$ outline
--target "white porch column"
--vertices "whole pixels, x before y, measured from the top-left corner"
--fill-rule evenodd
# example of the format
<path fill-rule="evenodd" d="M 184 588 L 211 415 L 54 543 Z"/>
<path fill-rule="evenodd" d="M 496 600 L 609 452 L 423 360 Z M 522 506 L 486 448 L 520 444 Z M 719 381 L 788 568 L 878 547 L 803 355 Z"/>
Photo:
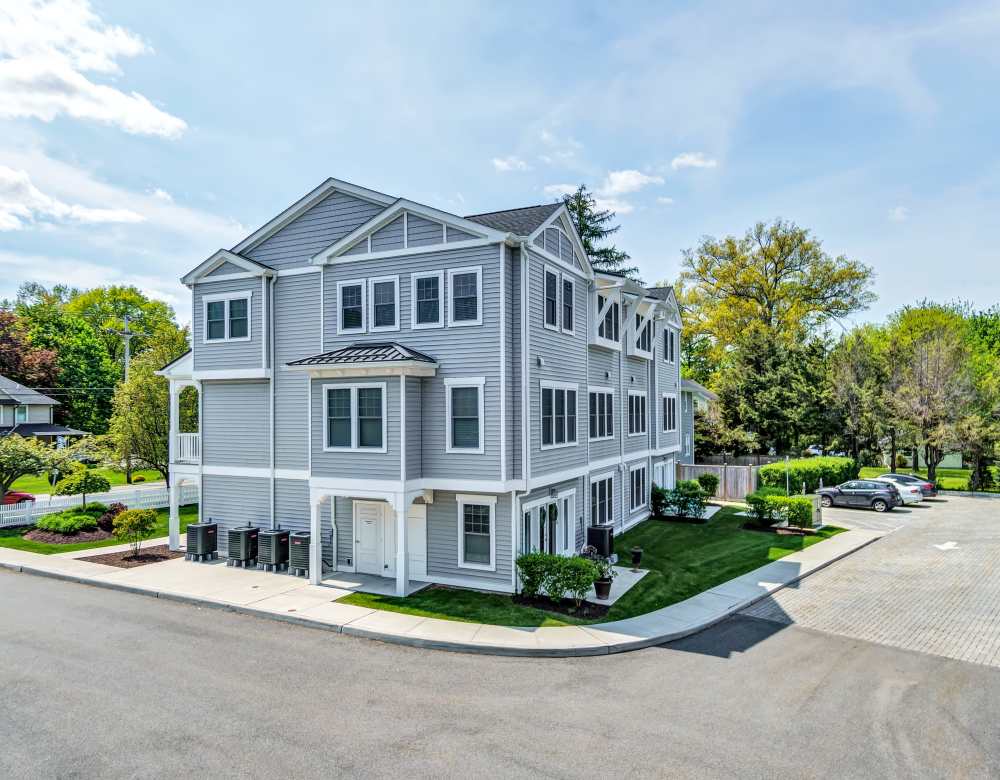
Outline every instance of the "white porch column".
<path fill-rule="evenodd" d="M 408 506 L 409 502 L 405 493 L 399 493 L 394 496 L 392 507 L 395 513 L 396 525 L 396 596 L 405 596 L 409 578 L 409 570 L 408 566 L 409 558 L 408 547 L 407 520 Z"/>
<path fill-rule="evenodd" d="M 310 584 L 317 585 L 321 584 L 322 578 L 322 524 L 323 508 L 325 497 L 321 495 L 314 495 L 311 502 L 310 549 L 309 579 Z"/>
<path fill-rule="evenodd" d="M 181 387 L 172 379 L 169 383 L 169 439 L 168 444 L 169 460 L 170 464 L 177 461 L 177 454 L 176 449 L 179 430 L 179 395 Z"/>
<path fill-rule="evenodd" d="M 169 549 L 173 551 L 179 550 L 180 546 L 180 532 L 179 505 L 181 488 L 179 476 L 172 473 L 168 493 L 169 508 L 168 527 L 168 539 Z"/>

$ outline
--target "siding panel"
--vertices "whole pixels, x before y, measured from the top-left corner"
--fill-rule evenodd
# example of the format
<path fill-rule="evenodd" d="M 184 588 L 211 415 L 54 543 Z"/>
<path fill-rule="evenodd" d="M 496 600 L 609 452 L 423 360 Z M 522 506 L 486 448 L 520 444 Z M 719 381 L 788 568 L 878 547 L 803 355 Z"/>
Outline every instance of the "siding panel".
<path fill-rule="evenodd" d="M 268 479 L 217 475 L 203 475 L 201 487 L 201 516 L 206 520 L 219 523 L 218 542 L 220 554 L 225 555 L 228 551 L 228 530 L 249 523 L 261 528 L 270 528 L 270 487 Z"/>
<path fill-rule="evenodd" d="M 270 463 L 269 442 L 270 429 L 269 422 L 268 383 L 247 381 L 204 381 L 202 385 L 203 420 L 201 426 L 202 457 L 204 465 L 222 465 L 246 467 L 268 467 Z"/>
<path fill-rule="evenodd" d="M 194 365 L 195 371 L 231 369 L 261 368 L 263 364 L 262 337 L 262 284 L 260 279 L 241 279 L 228 281 L 202 282 L 195 286 L 193 296 L 192 323 Z M 251 293 L 250 314 L 250 340 L 233 342 L 204 342 L 204 296 L 224 293 Z"/>
<path fill-rule="evenodd" d="M 444 491 L 434 491 L 434 503 L 427 505 L 427 571 L 429 577 L 438 576 L 488 581 L 500 584 L 509 589 L 511 579 L 512 551 L 510 494 L 498 495 L 495 510 L 496 555 L 496 571 L 485 571 L 458 567 L 458 511 L 457 494 Z"/>

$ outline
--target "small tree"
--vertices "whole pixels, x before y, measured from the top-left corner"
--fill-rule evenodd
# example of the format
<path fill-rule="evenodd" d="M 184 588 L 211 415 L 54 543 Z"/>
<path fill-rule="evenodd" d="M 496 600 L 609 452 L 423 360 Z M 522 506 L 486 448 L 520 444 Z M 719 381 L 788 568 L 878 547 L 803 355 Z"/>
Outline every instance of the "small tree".
<path fill-rule="evenodd" d="M 22 476 L 37 475 L 49 469 L 53 464 L 55 451 L 52 447 L 33 437 L 22 437 L 16 433 L 0 438 L 0 496 L 5 495 L 11 488 L 14 482 Z"/>
<path fill-rule="evenodd" d="M 56 495 L 82 495 L 82 504 L 86 506 L 86 497 L 88 493 L 99 493 L 109 491 L 111 486 L 108 479 L 86 467 L 82 467 L 59 481 L 56 486 L 55 491 Z"/>
<path fill-rule="evenodd" d="M 113 534 L 119 541 L 129 544 L 133 558 L 138 558 L 142 540 L 152 535 L 156 528 L 157 514 L 154 509 L 129 509 L 117 515 L 113 522 Z"/>

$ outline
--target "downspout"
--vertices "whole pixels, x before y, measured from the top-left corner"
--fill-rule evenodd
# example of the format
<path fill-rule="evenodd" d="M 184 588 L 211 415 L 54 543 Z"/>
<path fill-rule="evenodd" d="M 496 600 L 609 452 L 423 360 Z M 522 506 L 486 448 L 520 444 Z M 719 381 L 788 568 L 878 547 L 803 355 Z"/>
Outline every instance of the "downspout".
<path fill-rule="evenodd" d="M 268 318 L 267 327 L 268 368 L 270 369 L 269 381 L 270 455 L 270 524 L 272 529 L 276 528 L 275 504 L 276 499 L 275 460 L 275 383 L 276 379 L 274 362 L 275 358 L 274 335 L 274 299 L 273 292 L 276 279 L 271 275 L 266 291 L 266 296 L 269 296 L 271 305 L 267 307 L 267 314 Z"/>
<path fill-rule="evenodd" d="M 622 315 L 622 335 L 624 343 L 620 344 L 618 363 L 619 363 L 619 396 L 621 400 L 623 413 L 620 427 L 621 431 L 619 438 L 620 455 L 619 470 L 621 475 L 620 504 L 622 528 L 627 523 L 626 505 L 626 482 L 628 471 L 625 459 L 625 441 L 628 434 L 629 401 L 624 372 L 624 353 L 628 337 L 628 326 L 629 320 L 624 292 L 620 296 L 620 307 Z"/>
<path fill-rule="evenodd" d="M 515 561 L 520 547 L 518 536 L 521 514 L 519 506 L 519 499 L 528 493 L 530 469 L 530 452 L 529 439 L 530 433 L 529 418 L 530 412 L 528 370 L 529 362 L 529 330 L 528 315 L 529 309 L 527 297 L 529 289 L 528 280 L 528 254 L 526 241 L 520 240 L 520 308 L 521 386 L 521 472 L 523 491 L 512 491 L 512 507 L 511 512 L 513 557 Z M 512 589 L 517 593 L 518 583 L 516 566 L 512 566 Z"/>

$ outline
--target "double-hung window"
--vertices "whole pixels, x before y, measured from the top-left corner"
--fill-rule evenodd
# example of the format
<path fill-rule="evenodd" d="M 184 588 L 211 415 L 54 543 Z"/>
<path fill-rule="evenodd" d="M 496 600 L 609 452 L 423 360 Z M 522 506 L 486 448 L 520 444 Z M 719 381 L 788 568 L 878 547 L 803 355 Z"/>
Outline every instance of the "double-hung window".
<path fill-rule="evenodd" d="M 635 466 L 630 469 L 630 509 L 633 511 L 645 506 L 647 502 L 647 469 L 645 465 Z"/>
<path fill-rule="evenodd" d="M 665 327 L 663 333 L 664 340 L 663 351 L 664 360 L 669 363 L 674 363 L 676 360 L 676 333 L 668 327 Z"/>
<path fill-rule="evenodd" d="M 326 435 L 324 450 L 357 450 L 379 452 L 386 452 L 386 385 L 382 383 L 365 383 L 348 385 L 324 385 L 326 411 Z"/>
<path fill-rule="evenodd" d="M 646 417 L 647 419 L 646 394 L 643 392 L 638 392 L 630 391 L 628 395 L 628 436 L 641 435 L 647 433 Z"/>
<path fill-rule="evenodd" d="M 449 299 L 449 313 L 448 322 L 449 326 L 469 326 L 482 324 L 482 266 L 450 269 L 448 273 L 450 294 Z"/>
<path fill-rule="evenodd" d="M 250 310 L 251 292 L 235 295 L 231 294 L 204 296 L 204 341 L 209 342 L 241 341 L 250 339 Z"/>
<path fill-rule="evenodd" d="M 620 305 L 618 299 L 611 299 L 598 293 L 596 306 L 598 319 L 596 334 L 597 342 L 620 349 Z"/>
<path fill-rule="evenodd" d="M 589 394 L 589 436 L 590 440 L 610 439 L 614 437 L 613 411 L 614 403 L 614 397 L 613 392 L 606 390 L 598 390 L 590 389 Z"/>
<path fill-rule="evenodd" d="M 613 523 L 613 476 L 609 475 L 592 478 L 590 489 L 591 497 L 591 506 L 590 517 L 591 525 L 608 524 Z"/>
<path fill-rule="evenodd" d="M 673 432 L 677 430 L 677 399 L 676 395 L 668 394 L 662 395 L 662 421 L 663 431 L 668 432 Z"/>
<path fill-rule="evenodd" d="M 559 293 L 560 277 L 558 273 L 547 268 L 544 271 L 544 325 L 548 328 L 558 330 L 559 326 Z"/>
<path fill-rule="evenodd" d="M 636 312 L 635 316 L 636 344 L 636 352 L 643 353 L 650 356 L 652 349 L 652 319 L 648 317 L 643 325 L 643 316 Z"/>
<path fill-rule="evenodd" d="M 372 311 L 370 332 L 391 331 L 399 331 L 399 287 L 398 276 L 388 276 L 369 279 L 369 295 Z"/>
<path fill-rule="evenodd" d="M 545 328 L 570 334 L 574 333 L 575 299 L 575 282 L 572 277 L 546 265 L 543 270 L 543 324 Z"/>
<path fill-rule="evenodd" d="M 562 328 L 563 332 L 572 334 L 575 330 L 574 326 L 575 306 L 575 283 L 573 279 L 567 276 L 563 276 L 562 283 Z"/>
<path fill-rule="evenodd" d="M 365 280 L 338 281 L 337 288 L 337 294 L 339 309 L 339 321 L 338 332 L 343 333 L 363 333 L 366 329 L 366 297 L 365 292 L 366 284 Z"/>
<path fill-rule="evenodd" d="M 543 381 L 541 385 L 542 448 L 570 446 L 577 442 L 577 385 L 547 382 Z"/>
<path fill-rule="evenodd" d="M 496 539 L 495 530 L 496 496 L 459 495 L 457 499 L 458 509 L 458 533 L 459 545 L 457 565 L 461 568 L 495 570 Z"/>
<path fill-rule="evenodd" d="M 411 316 L 413 329 L 423 329 L 443 326 L 443 303 L 444 275 L 443 270 L 434 272 L 416 273 L 411 275 L 411 295 L 412 309 Z"/>
<path fill-rule="evenodd" d="M 447 431 L 446 438 L 446 452 L 470 453 L 479 454 L 484 453 L 484 396 L 485 378 L 445 378 Z"/>

